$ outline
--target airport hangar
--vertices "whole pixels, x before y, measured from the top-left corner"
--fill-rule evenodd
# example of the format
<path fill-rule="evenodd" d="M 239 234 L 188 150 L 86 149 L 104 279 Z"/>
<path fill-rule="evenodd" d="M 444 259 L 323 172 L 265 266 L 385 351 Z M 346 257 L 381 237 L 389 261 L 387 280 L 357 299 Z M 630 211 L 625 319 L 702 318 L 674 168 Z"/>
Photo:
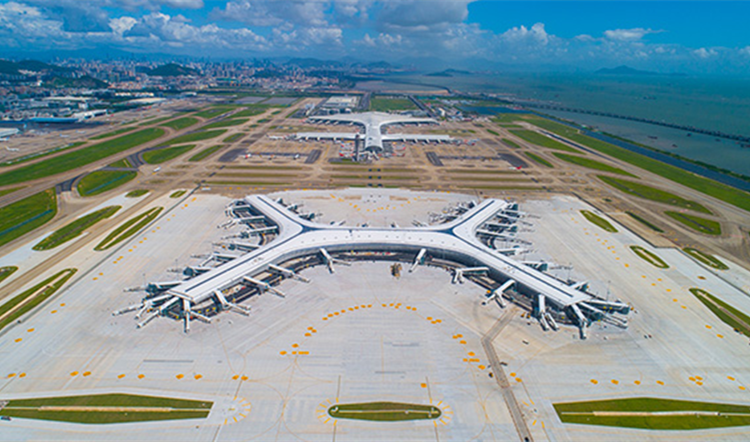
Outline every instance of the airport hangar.
<path fill-rule="evenodd" d="M 364 131 L 364 150 L 375 153 L 380 153 L 387 149 L 383 142 L 452 142 L 453 140 L 450 136 L 437 134 L 384 134 L 383 129 L 390 125 L 420 125 L 424 124 L 433 125 L 440 124 L 433 118 L 417 118 L 407 115 L 397 115 L 380 112 L 368 112 L 355 114 L 342 114 L 330 116 L 312 116 L 307 119 L 314 123 L 356 125 L 362 127 Z M 360 133 L 342 132 L 302 132 L 296 134 L 296 140 L 350 140 L 358 144 L 360 139 Z"/>
<path fill-rule="evenodd" d="M 140 303 L 112 313 L 118 315 L 137 310 L 136 318 L 146 315 L 138 325 L 139 329 L 158 316 L 166 316 L 183 320 L 185 332 L 189 331 L 191 318 L 210 323 L 212 315 L 229 309 L 247 315 L 250 309 L 239 304 L 245 299 L 267 291 L 283 297 L 283 293 L 273 287 L 286 277 L 309 282 L 297 272 L 314 265 L 326 265 L 332 274 L 337 264 L 347 265 L 351 259 L 373 260 L 378 259 L 412 262 L 411 272 L 424 263 L 449 269 L 453 274 L 453 283 L 462 283 L 466 277 L 489 289 L 483 304 L 493 301 L 505 308 L 504 296 L 530 309 L 543 328 L 558 330 L 558 323 L 577 325 L 582 339 L 586 339 L 586 329 L 593 321 L 602 320 L 625 329 L 628 321 L 619 315 L 628 315 L 631 307 L 618 301 L 612 302 L 587 293 L 587 282 L 561 281 L 545 273 L 547 263 L 518 261 L 508 256 L 515 253 L 515 249 L 494 250 L 494 238 L 509 239 L 514 237 L 521 214 L 516 203 L 493 199 L 463 206 L 456 217 L 443 224 L 409 228 L 376 228 L 318 224 L 311 221 L 313 214 L 298 213 L 296 205 L 286 205 L 262 195 L 251 195 L 227 205 L 226 214 L 231 218 L 227 225 L 239 223 L 247 227 L 241 237 L 275 235 L 270 243 L 258 245 L 244 242 L 229 242 L 230 249 L 248 252 L 240 255 L 220 255 L 217 267 L 188 267 L 192 279 L 148 284 L 149 295 Z"/>

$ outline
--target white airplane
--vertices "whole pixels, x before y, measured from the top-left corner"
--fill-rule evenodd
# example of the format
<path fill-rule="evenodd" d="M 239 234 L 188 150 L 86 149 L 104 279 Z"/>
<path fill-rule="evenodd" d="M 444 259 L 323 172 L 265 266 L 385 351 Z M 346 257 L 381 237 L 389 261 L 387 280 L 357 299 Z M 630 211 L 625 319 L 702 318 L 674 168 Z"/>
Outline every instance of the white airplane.
<path fill-rule="evenodd" d="M 19 150 L 18 148 L 14 148 L 6 147 L 6 150 L 12 152 L 18 152 Z M 1 141 L 6 141 L 6 139 L 1 139 L 3 140 L 0 140 Z"/>

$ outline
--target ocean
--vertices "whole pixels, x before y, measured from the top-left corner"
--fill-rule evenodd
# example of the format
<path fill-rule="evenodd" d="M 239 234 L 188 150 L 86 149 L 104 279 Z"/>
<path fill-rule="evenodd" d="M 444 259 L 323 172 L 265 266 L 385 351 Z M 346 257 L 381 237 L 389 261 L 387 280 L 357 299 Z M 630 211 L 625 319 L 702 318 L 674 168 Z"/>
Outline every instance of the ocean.
<path fill-rule="evenodd" d="M 400 77 L 405 81 L 417 81 L 426 85 L 449 87 L 454 91 L 496 93 L 510 98 L 533 100 L 575 108 L 633 116 L 750 137 L 750 78 L 654 76 L 617 76 L 590 74 L 515 74 L 478 74 L 449 77 L 407 76 L 392 77 L 393 82 Z M 619 119 L 575 113 L 539 110 L 544 112 L 626 138 L 649 146 L 750 176 L 750 149 L 738 142 L 694 133 L 689 137 L 685 131 Z"/>

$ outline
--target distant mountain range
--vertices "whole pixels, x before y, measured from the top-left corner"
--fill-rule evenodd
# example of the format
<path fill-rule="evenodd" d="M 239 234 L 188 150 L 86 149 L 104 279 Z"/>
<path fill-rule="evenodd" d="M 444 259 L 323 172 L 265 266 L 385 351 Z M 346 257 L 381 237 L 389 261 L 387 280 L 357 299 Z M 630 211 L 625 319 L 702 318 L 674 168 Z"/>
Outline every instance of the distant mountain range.
<path fill-rule="evenodd" d="M 595 72 L 596 74 L 607 75 L 634 76 L 661 76 L 682 77 L 687 75 L 680 73 L 662 73 L 651 71 L 647 71 L 635 69 L 624 65 L 613 68 L 606 68 L 600 69 Z"/>

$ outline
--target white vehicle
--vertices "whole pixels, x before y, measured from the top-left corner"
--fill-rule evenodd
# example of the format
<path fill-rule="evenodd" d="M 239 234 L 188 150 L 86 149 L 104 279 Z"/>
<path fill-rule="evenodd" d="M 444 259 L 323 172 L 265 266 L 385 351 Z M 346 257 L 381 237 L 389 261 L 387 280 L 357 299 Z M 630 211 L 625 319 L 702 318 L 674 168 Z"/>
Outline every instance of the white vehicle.
<path fill-rule="evenodd" d="M 158 173 L 161 169 L 161 167 L 156 167 L 158 168 L 155 168 L 153 172 L 156 173 Z"/>

